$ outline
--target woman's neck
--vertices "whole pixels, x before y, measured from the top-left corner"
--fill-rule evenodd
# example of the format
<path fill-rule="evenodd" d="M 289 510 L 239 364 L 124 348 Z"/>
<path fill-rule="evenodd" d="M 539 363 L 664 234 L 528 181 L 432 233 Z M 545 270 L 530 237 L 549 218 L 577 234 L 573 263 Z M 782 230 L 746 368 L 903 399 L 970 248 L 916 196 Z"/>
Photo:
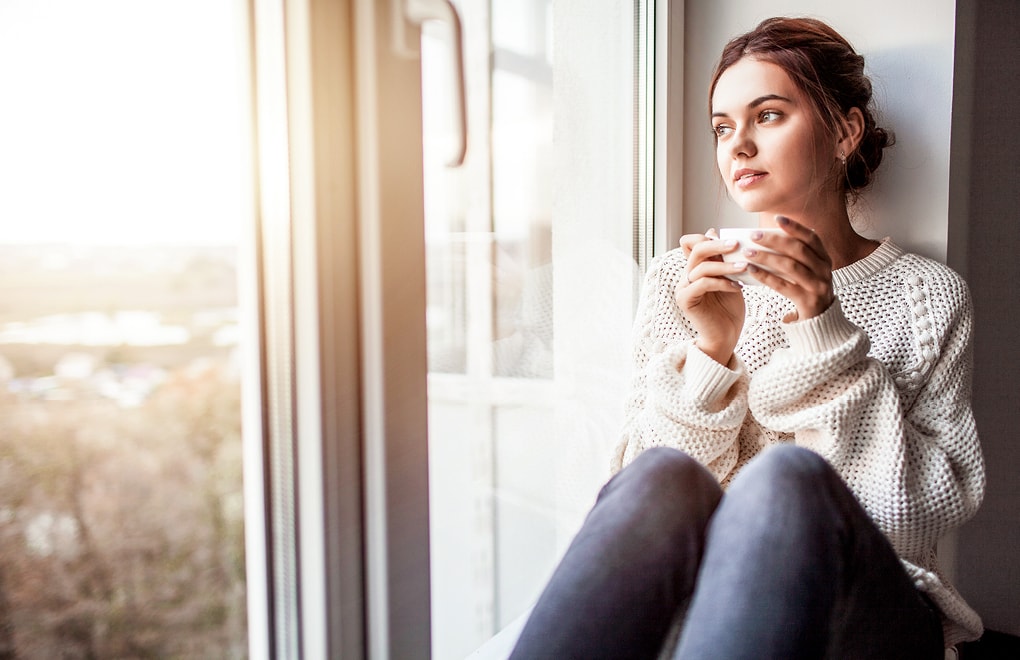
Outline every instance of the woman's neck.
<path fill-rule="evenodd" d="M 853 229 L 845 206 L 841 204 L 836 208 L 830 209 L 828 213 L 822 212 L 809 212 L 802 214 L 781 214 L 814 230 L 821 240 L 832 262 L 833 270 L 847 266 L 866 257 L 874 251 L 880 243 L 860 235 Z M 775 213 L 760 213 L 759 218 L 759 227 L 775 227 Z"/>

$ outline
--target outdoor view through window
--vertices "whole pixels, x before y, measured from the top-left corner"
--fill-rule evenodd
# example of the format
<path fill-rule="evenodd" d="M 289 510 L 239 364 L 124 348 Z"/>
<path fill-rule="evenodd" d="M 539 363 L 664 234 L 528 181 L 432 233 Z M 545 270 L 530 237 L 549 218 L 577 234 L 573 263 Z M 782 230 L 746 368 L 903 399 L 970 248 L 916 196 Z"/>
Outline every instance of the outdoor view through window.
<path fill-rule="evenodd" d="M 246 642 L 236 252 L 247 212 L 249 176 L 241 16 L 233 0 L 48 0 L 4 0 L 0 5 L 0 335 L 0 657 L 244 657 Z"/>

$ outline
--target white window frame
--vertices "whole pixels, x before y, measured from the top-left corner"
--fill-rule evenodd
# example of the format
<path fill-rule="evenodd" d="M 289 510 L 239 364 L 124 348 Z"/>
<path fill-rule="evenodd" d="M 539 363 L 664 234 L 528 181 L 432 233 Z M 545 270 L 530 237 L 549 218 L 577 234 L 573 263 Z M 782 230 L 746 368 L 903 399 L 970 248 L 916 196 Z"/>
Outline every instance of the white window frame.
<path fill-rule="evenodd" d="M 400 0 L 247 0 L 250 24 L 256 150 L 257 232 L 246 248 L 251 283 L 244 292 L 249 324 L 259 339 L 247 359 L 259 368 L 259 385 L 245 389 L 245 482 L 249 612 L 249 652 L 252 658 L 422 657 L 430 648 L 425 306 L 420 63 L 397 53 L 392 43 Z M 679 236 L 680 74 L 663 63 L 682 44 L 683 2 L 654 0 L 656 20 L 646 24 L 655 44 L 655 65 L 642 73 L 654 89 L 654 104 L 642 112 L 655 129 L 654 147 L 635 157 L 654 164 L 652 202 L 643 202 L 642 213 L 656 222 L 644 228 L 642 255 L 661 252 Z M 401 181 L 401 194 L 386 194 L 389 181 Z M 418 27 L 404 24 L 407 35 L 418 35 Z"/>
<path fill-rule="evenodd" d="M 424 244 L 421 184 L 421 119 L 408 109 L 420 104 L 419 62 L 397 55 L 391 44 L 396 1 L 250 0 L 257 143 L 258 231 L 250 252 L 258 282 L 252 314 L 259 329 L 258 356 L 262 387 L 246 393 L 246 484 L 248 531 L 250 649 L 252 657 L 294 658 L 419 656 L 430 644 L 426 428 L 425 411 Z M 401 195 L 384 194 L 389 177 L 401 182 Z"/>
<path fill-rule="evenodd" d="M 678 246 L 680 237 L 684 233 L 683 212 L 683 192 L 684 58 L 685 0 L 655 0 L 654 32 L 655 36 L 654 69 L 654 201 L 654 253 L 658 255 Z"/>

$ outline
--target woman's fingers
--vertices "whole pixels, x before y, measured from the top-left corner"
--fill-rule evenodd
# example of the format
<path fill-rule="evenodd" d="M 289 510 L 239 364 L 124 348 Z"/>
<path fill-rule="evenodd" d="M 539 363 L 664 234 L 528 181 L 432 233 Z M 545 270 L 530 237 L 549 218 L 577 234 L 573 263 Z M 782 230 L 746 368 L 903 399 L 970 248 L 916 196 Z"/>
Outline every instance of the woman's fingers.
<path fill-rule="evenodd" d="M 701 234 L 685 234 L 680 239 L 680 246 L 686 256 L 690 256 L 694 247 L 699 243 L 711 240 L 708 236 Z"/>
<path fill-rule="evenodd" d="M 810 255 L 816 258 L 827 265 L 831 266 L 831 260 L 821 241 L 816 232 L 809 228 L 795 221 L 784 216 L 777 216 L 776 219 L 778 225 L 790 236 L 795 238 L 810 251 Z M 808 257 L 807 252 L 804 257 Z"/>
<path fill-rule="evenodd" d="M 825 308 L 831 301 L 832 292 L 831 284 L 822 278 L 810 273 L 801 265 L 794 265 L 790 270 L 780 271 L 776 268 L 754 264 L 748 264 L 748 272 L 762 283 L 789 298 L 799 305 L 803 302 L 806 303 L 808 298 L 817 298 L 825 301 Z M 791 269 L 796 274 L 791 274 Z"/>
<path fill-rule="evenodd" d="M 767 250 L 751 248 L 743 252 L 749 262 L 748 269 L 758 280 L 793 301 L 801 318 L 815 316 L 828 308 L 834 297 L 831 280 L 831 261 L 815 231 L 787 218 L 778 215 L 777 222 L 786 235 L 766 235 L 754 240 Z"/>
<path fill-rule="evenodd" d="M 752 240 L 760 245 L 809 267 L 810 270 L 821 272 L 831 269 L 831 261 L 820 239 L 814 231 L 794 221 L 779 215 L 777 220 L 786 235 L 764 234 Z"/>
<path fill-rule="evenodd" d="M 700 276 L 696 273 L 688 274 L 688 279 L 682 287 L 683 291 L 678 291 L 678 299 L 683 298 L 690 300 L 712 293 L 728 293 L 739 292 L 742 287 L 740 283 L 729 279 L 723 276 L 705 275 Z M 739 272 L 731 270 L 728 272 Z"/>
<path fill-rule="evenodd" d="M 801 248 L 792 248 L 789 253 L 770 252 L 764 249 L 751 248 L 743 251 L 742 255 L 753 265 L 758 266 L 775 274 L 793 284 L 809 287 L 812 280 L 821 280 L 827 282 L 831 280 L 831 269 L 828 263 L 818 258 L 812 251 Z"/>
<path fill-rule="evenodd" d="M 692 285 L 696 282 L 705 281 L 720 280 L 725 283 L 736 284 L 740 288 L 738 283 L 729 280 L 726 276 L 745 272 L 749 264 L 744 260 L 734 262 L 714 261 L 703 261 L 693 268 L 688 267 L 686 284 Z"/>
<path fill-rule="evenodd" d="M 734 251 L 737 246 L 737 242 L 732 240 L 722 241 L 711 234 L 715 231 L 710 229 L 708 235 L 700 235 L 697 240 L 692 240 L 689 244 L 691 248 L 687 251 L 688 263 L 694 266 L 698 265 L 703 261 L 710 260 L 719 261 L 722 259 L 722 255 Z"/>
<path fill-rule="evenodd" d="M 698 245 L 702 245 L 716 241 L 718 237 L 714 228 L 709 228 L 705 234 L 687 234 L 682 236 L 680 240 L 680 246 L 687 257 L 691 257 Z"/>
<path fill-rule="evenodd" d="M 726 277 L 745 272 L 749 263 L 743 259 L 724 261 L 723 256 L 738 249 L 738 241 L 731 240 L 721 241 L 713 227 L 704 234 L 690 234 L 682 237 L 680 243 L 688 258 L 680 288 L 692 287 L 697 281 L 703 283 L 683 298 L 688 301 L 693 297 L 702 296 L 708 293 L 730 293 L 739 292 L 742 287 L 740 283 Z"/>
<path fill-rule="evenodd" d="M 680 242 L 688 257 L 681 281 L 677 286 L 674 294 L 677 305 L 693 328 L 698 339 L 696 345 L 710 357 L 721 364 L 728 364 L 743 324 L 744 314 L 744 303 L 740 284 L 722 276 L 747 269 L 746 263 L 734 265 L 723 261 L 722 255 L 737 249 L 736 242 L 721 242 L 713 230 L 709 230 L 706 234 L 686 236 Z"/>

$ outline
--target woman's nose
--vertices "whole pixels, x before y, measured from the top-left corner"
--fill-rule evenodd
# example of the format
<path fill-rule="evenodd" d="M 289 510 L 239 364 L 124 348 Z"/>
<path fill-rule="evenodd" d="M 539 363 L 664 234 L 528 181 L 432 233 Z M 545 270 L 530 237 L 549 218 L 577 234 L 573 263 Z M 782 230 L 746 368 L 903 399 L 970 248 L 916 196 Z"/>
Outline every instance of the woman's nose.
<path fill-rule="evenodd" d="M 757 151 L 750 127 L 737 127 L 734 131 L 729 147 L 731 157 L 753 157 Z"/>

